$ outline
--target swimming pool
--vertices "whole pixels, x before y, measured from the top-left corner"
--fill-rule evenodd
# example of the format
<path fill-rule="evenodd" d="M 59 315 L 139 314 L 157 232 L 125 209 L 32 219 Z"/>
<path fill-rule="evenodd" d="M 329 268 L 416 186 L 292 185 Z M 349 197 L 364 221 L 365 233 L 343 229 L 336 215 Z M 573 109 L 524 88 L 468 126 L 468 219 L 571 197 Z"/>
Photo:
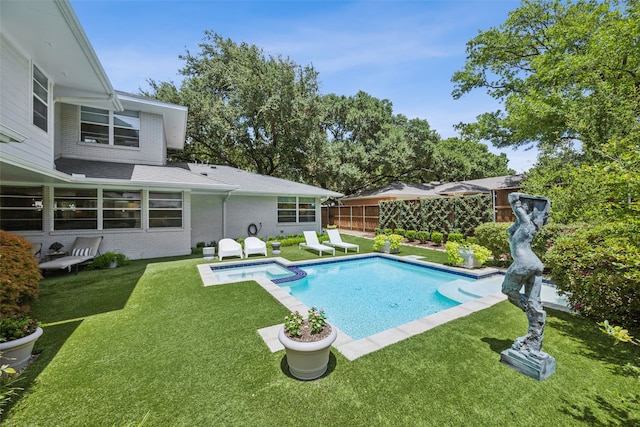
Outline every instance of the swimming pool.
<path fill-rule="evenodd" d="M 441 295 L 437 291 L 442 284 L 453 281 L 474 282 L 473 278 L 400 261 L 381 257 L 371 257 L 362 259 L 345 260 L 311 265 L 299 265 L 298 268 L 308 273 L 305 278 L 279 285 L 290 291 L 291 295 L 309 307 L 316 306 L 325 310 L 329 321 L 353 339 L 360 339 L 461 304 Z"/>
<path fill-rule="evenodd" d="M 273 262 L 257 263 L 212 267 L 211 269 L 218 283 L 228 283 L 249 280 L 255 280 L 259 278 L 265 278 L 271 280 L 293 277 L 296 273 L 277 263 Z"/>

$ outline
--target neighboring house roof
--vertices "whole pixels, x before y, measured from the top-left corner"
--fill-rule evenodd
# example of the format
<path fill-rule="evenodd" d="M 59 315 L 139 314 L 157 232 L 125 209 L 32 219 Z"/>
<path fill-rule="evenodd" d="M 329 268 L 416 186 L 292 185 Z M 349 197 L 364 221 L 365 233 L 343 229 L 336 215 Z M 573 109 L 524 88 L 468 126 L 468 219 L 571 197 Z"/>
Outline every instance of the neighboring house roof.
<path fill-rule="evenodd" d="M 427 184 L 414 183 L 394 182 L 385 186 L 375 189 L 367 190 L 357 194 L 346 196 L 341 200 L 378 199 L 387 197 L 398 199 L 413 199 L 454 195 L 488 193 L 492 190 L 515 188 L 519 188 L 524 178 L 524 175 L 512 175 L 448 183 L 425 183 Z"/>
<path fill-rule="evenodd" d="M 219 192 L 243 195 L 288 195 L 328 197 L 338 197 L 342 194 L 328 190 L 279 178 L 257 174 L 227 166 L 175 163 L 164 166 L 156 166 L 97 161 L 67 158 L 60 158 L 55 161 L 57 170 L 75 177 L 77 182 L 93 182 L 100 181 L 106 184 L 114 184 L 119 183 L 131 185 L 144 185 L 177 188 L 186 188 L 208 192 Z"/>

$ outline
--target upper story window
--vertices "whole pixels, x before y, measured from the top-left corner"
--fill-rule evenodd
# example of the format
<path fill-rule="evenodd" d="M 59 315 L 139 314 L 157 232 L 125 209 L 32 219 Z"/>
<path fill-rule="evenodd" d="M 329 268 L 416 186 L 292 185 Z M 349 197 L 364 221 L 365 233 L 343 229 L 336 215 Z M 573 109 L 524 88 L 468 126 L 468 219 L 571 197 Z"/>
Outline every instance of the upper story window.
<path fill-rule="evenodd" d="M 316 221 L 315 198 L 311 197 L 282 196 L 278 198 L 278 223 L 297 223 L 314 222 Z"/>
<path fill-rule="evenodd" d="M 33 70 L 32 88 L 33 96 L 33 124 L 48 133 L 48 108 L 49 98 L 48 79 L 34 64 L 32 68 Z"/>
<path fill-rule="evenodd" d="M 125 110 L 121 112 L 117 112 L 82 106 L 81 111 L 80 127 L 81 129 L 81 142 L 132 147 L 139 147 L 140 115 L 138 111 Z"/>
<path fill-rule="evenodd" d="M 43 227 L 43 191 L 42 187 L 25 187 L 3 186 L 0 189 L 0 229 L 8 231 L 42 231 Z"/>

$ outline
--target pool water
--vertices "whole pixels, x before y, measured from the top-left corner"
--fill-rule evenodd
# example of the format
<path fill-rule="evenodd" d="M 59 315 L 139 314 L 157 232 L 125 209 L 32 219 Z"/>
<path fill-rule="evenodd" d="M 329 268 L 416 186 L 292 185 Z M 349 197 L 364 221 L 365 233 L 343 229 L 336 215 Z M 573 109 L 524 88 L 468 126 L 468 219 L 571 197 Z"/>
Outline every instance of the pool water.
<path fill-rule="evenodd" d="M 303 266 L 298 267 L 307 272 L 306 278 L 280 285 L 290 288 L 290 294 L 309 307 L 314 306 L 325 310 L 328 321 L 354 339 L 360 339 L 458 305 L 460 304 L 437 293 L 437 289 L 441 284 L 455 280 L 475 281 L 468 277 L 399 261 L 378 257 Z"/>
<path fill-rule="evenodd" d="M 248 280 L 254 280 L 258 278 L 266 278 L 271 280 L 293 276 L 296 274 L 281 265 L 274 262 L 260 264 L 242 265 L 234 267 L 217 267 L 212 269 L 218 283 L 224 283 Z"/>

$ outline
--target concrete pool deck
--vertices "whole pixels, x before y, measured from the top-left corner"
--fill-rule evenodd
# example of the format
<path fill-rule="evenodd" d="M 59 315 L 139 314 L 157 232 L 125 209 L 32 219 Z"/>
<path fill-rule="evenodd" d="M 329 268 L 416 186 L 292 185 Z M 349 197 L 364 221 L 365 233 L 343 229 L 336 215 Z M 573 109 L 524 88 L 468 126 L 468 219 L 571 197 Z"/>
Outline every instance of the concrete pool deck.
<path fill-rule="evenodd" d="M 460 318 L 490 307 L 502 301 L 506 300 L 506 296 L 500 292 L 500 288 L 495 285 L 501 281 L 500 271 L 492 268 L 488 268 L 473 270 L 464 270 L 417 260 L 413 258 L 379 254 L 362 254 L 350 256 L 341 257 L 336 261 L 343 261 L 374 256 L 383 256 L 391 259 L 407 261 L 420 265 L 477 277 L 480 281 L 479 286 L 484 282 L 484 295 L 478 298 L 474 298 L 457 306 L 439 312 L 358 340 L 354 340 L 337 328 L 338 337 L 332 346 L 346 358 L 351 361 L 395 343 L 427 331 L 452 320 Z M 297 311 L 304 314 L 309 308 L 294 297 L 286 290 L 266 278 L 253 278 L 257 283 L 290 311 Z M 277 262 L 286 266 L 306 265 L 334 261 L 327 258 L 294 262 L 279 257 L 277 258 L 264 258 L 225 263 L 224 266 L 240 266 L 250 264 L 269 262 Z M 283 324 L 278 324 L 257 330 L 271 352 L 275 352 L 285 349 L 276 337 Z M 217 286 L 225 283 L 218 283 L 211 267 L 221 264 L 199 264 L 198 267 L 204 286 Z"/>

